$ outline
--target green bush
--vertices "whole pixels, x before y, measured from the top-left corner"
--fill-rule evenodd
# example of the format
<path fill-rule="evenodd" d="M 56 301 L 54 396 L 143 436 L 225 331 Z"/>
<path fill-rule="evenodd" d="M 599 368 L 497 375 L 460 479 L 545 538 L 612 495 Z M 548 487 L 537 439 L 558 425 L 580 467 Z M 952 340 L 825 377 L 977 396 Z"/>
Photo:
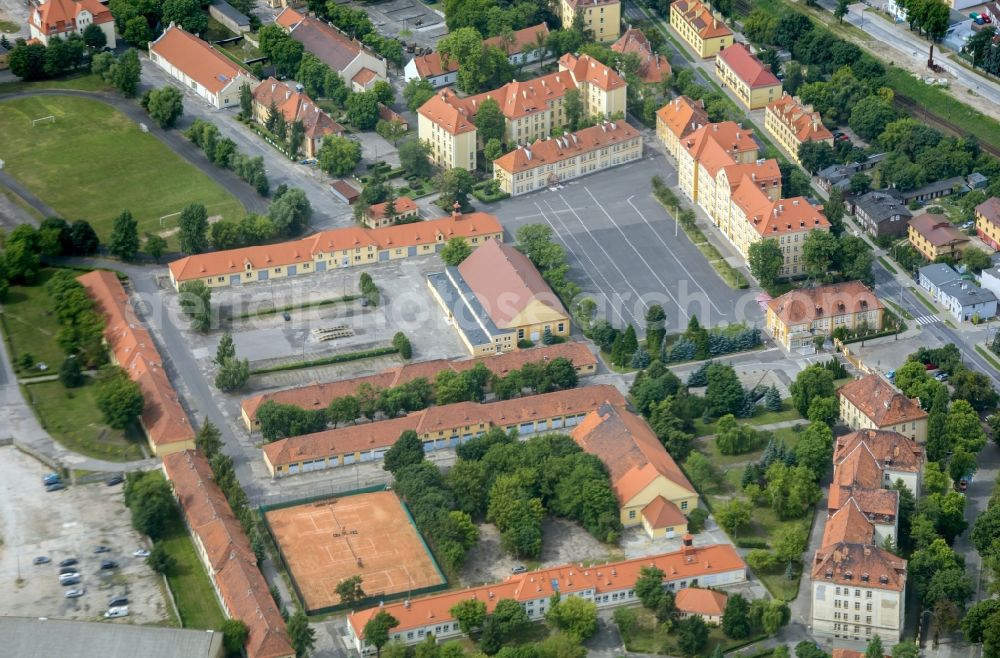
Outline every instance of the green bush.
<path fill-rule="evenodd" d="M 754 538 L 745 538 L 739 539 L 734 542 L 738 548 L 753 549 L 766 549 L 769 547 L 767 541 L 761 538 Z"/>

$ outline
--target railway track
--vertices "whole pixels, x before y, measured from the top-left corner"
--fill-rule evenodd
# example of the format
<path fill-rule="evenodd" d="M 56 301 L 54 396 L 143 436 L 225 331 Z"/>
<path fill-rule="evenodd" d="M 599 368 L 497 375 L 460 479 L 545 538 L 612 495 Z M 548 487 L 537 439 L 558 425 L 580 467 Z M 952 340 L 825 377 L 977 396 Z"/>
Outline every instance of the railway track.
<path fill-rule="evenodd" d="M 922 121 L 946 134 L 956 137 L 967 137 L 968 134 L 952 123 L 931 112 L 914 100 L 896 93 L 894 100 L 895 105 L 901 110 L 913 117 Z M 995 147 L 977 140 L 980 149 L 1000 159 L 1000 148 Z"/>

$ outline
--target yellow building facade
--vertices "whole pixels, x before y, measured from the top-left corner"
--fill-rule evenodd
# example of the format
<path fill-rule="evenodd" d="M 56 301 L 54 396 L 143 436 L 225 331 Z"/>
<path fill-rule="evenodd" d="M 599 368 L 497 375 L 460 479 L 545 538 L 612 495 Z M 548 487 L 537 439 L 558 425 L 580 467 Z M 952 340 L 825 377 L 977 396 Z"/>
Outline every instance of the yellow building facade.
<path fill-rule="evenodd" d="M 712 57 L 734 43 L 734 34 L 723 21 L 716 18 L 708 7 L 697 0 L 677 0 L 670 5 L 670 25 L 674 30 L 694 51 L 698 56 L 704 59 Z"/>
<path fill-rule="evenodd" d="M 908 241 L 928 261 L 933 262 L 943 256 L 950 256 L 960 260 L 963 251 L 970 246 L 970 239 L 949 221 L 947 217 L 928 213 L 915 217 L 909 221 L 908 230 Z"/>
<path fill-rule="evenodd" d="M 884 430 L 897 432 L 921 444 L 927 441 L 928 413 L 922 409 L 919 400 L 909 398 L 876 373 L 850 382 L 838 389 L 837 394 L 841 419 L 853 430 L 872 429 Z"/>
<path fill-rule="evenodd" d="M 683 140 L 678 150 L 677 167 L 679 188 L 688 198 L 697 203 L 701 203 L 702 196 L 711 199 L 715 197 L 715 176 L 723 167 L 735 164 L 748 164 L 756 161 L 758 154 L 757 144 L 752 135 L 752 131 L 744 129 L 733 121 L 705 125 L 691 134 Z"/>
<path fill-rule="evenodd" d="M 472 122 L 460 117 L 460 113 L 456 111 L 450 114 L 457 118 L 450 122 L 436 118 L 436 115 L 424 112 L 423 106 L 418 113 L 418 133 L 421 139 L 429 148 L 428 156 L 432 163 L 444 169 L 459 168 L 474 171 L 476 164 L 477 132 Z M 457 125 L 458 129 L 452 128 Z"/>
<path fill-rule="evenodd" d="M 716 72 L 723 86 L 729 88 L 744 106 L 751 110 L 760 109 L 782 97 L 782 83 L 763 63 L 750 53 L 748 47 L 743 44 L 737 43 L 729 46 L 716 55 Z"/>
<path fill-rule="evenodd" d="M 682 141 L 697 129 L 709 123 L 703 100 L 693 100 L 685 96 L 680 96 L 673 99 L 656 112 L 656 124 L 657 136 L 669 154 L 677 161 Z"/>
<path fill-rule="evenodd" d="M 823 124 L 820 114 L 810 105 L 804 104 L 796 97 L 784 93 L 781 98 L 766 106 L 764 128 L 784 149 L 795 162 L 800 164 L 798 151 L 801 144 L 809 142 L 823 142 L 832 147 L 834 143 L 833 135 Z"/>
<path fill-rule="evenodd" d="M 871 290 L 858 281 L 793 290 L 768 302 L 766 316 L 766 328 L 776 341 L 787 350 L 796 350 L 813 347 L 813 339 L 817 336 L 829 337 L 838 328 L 856 329 L 865 326 L 878 330 L 882 328 L 884 306 Z M 853 427 L 860 430 L 866 426 Z"/>
<path fill-rule="evenodd" d="M 584 28 L 592 32 L 594 40 L 598 42 L 604 42 L 618 39 L 620 35 L 621 13 L 621 5 L 620 0 L 560 0 L 559 5 L 561 22 L 564 29 L 570 28 L 576 19 L 577 15 L 581 15 Z"/>

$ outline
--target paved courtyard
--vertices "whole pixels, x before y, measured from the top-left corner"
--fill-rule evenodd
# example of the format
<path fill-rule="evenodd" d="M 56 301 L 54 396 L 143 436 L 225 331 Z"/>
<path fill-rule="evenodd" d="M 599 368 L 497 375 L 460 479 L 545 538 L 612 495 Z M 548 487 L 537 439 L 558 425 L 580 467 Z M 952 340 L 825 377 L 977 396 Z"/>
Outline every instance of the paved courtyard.
<path fill-rule="evenodd" d="M 367 12 L 377 31 L 385 36 L 399 39 L 407 43 L 414 43 L 419 46 L 433 48 L 439 39 L 449 33 L 443 17 L 444 3 L 439 5 L 441 14 L 418 0 L 392 0 L 375 4 L 356 2 L 349 3 L 354 7 L 360 8 Z"/>

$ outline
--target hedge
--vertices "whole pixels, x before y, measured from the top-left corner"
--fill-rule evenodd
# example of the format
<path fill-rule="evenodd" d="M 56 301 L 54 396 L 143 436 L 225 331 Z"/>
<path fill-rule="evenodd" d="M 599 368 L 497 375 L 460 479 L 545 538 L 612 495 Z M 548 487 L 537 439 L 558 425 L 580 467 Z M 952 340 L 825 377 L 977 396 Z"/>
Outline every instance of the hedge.
<path fill-rule="evenodd" d="M 314 367 L 388 355 L 397 353 L 398 349 L 392 346 L 339 354 L 314 360 L 295 362 L 271 367 L 251 370 L 251 375 L 257 375 L 290 370 Z"/>

